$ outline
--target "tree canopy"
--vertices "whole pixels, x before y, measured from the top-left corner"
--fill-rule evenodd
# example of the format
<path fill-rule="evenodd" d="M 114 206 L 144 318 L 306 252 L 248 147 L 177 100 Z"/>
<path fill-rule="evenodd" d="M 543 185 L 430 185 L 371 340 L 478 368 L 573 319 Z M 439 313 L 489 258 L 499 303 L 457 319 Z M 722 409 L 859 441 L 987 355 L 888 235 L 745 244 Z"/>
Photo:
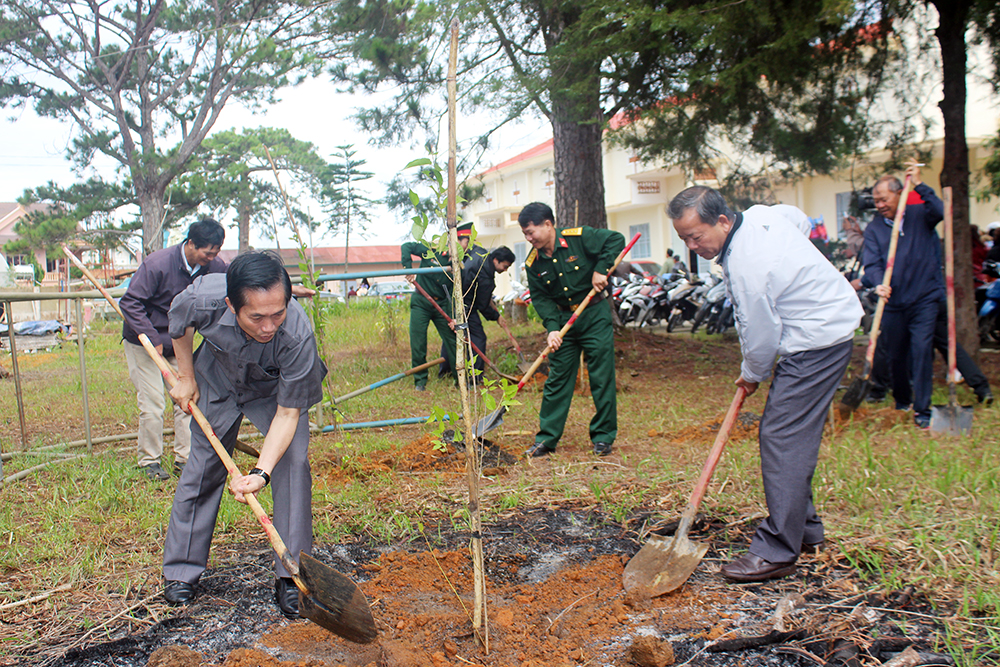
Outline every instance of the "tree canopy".
<path fill-rule="evenodd" d="M 237 100 L 253 109 L 274 100 L 277 90 L 297 82 L 319 64 L 315 50 L 325 39 L 318 27 L 323 13 L 331 10 L 327 4 L 254 0 L 142 0 L 128 4 L 75 2 L 71 0 L 4 0 L 0 8 L 0 105 L 15 107 L 31 104 L 39 115 L 70 121 L 76 129 L 70 151 L 75 165 L 85 167 L 97 151 L 113 158 L 127 177 L 141 212 L 144 248 L 147 253 L 163 246 L 162 230 L 169 220 L 165 214 L 165 195 L 171 182 L 184 171 L 227 103 Z"/>

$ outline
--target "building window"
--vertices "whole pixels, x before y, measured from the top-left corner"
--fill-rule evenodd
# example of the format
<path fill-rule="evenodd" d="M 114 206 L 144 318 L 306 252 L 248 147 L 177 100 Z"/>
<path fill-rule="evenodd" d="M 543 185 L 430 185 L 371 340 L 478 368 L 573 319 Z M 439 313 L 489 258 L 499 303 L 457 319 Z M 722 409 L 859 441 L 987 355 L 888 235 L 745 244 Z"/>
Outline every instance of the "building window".
<path fill-rule="evenodd" d="M 646 223 L 629 226 L 629 240 L 637 234 L 641 234 L 640 238 L 633 247 L 631 251 L 631 255 L 633 259 L 640 259 L 651 258 L 650 224 Z"/>

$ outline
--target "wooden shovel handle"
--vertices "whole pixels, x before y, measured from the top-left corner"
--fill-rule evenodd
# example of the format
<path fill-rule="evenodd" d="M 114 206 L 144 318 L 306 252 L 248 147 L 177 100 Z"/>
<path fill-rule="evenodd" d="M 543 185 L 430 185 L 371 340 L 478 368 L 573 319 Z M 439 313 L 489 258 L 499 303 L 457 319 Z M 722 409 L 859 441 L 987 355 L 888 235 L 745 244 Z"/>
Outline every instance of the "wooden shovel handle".
<path fill-rule="evenodd" d="M 267 535 L 282 563 L 291 575 L 297 587 L 307 595 L 309 590 L 299 576 L 298 566 L 263 508 L 253 493 L 246 493 L 244 496 Z M 213 428 L 196 404 L 190 403 L 189 407 L 192 415 L 204 432 L 230 475 L 235 477 L 242 474 L 215 433 Z M 139 339 L 146 351 L 156 364 L 171 389 L 177 381 L 170 366 L 145 334 L 140 334 Z M 65 254 L 101 292 L 120 316 L 124 317 L 119 305 L 99 283 L 96 278 L 72 253 L 69 248 L 63 245 Z"/>
<path fill-rule="evenodd" d="M 905 179 L 905 185 L 898 203 L 890 238 L 890 243 L 887 255 L 886 264 L 882 285 L 890 286 L 895 260 L 896 250 L 909 195 L 912 186 L 910 177 L 908 174 Z M 880 295 L 869 334 L 869 342 L 866 355 L 864 379 L 869 377 L 873 363 L 877 341 L 880 331 L 880 325 L 885 306 L 887 300 Z"/>
<path fill-rule="evenodd" d="M 682 521 L 686 519 L 690 523 L 695 516 L 706 491 L 710 480 L 720 459 L 730 433 L 747 394 L 746 389 L 742 386 L 738 386 L 737 390 L 720 428 L 699 479 L 689 499 L 689 503 L 682 517 Z"/>

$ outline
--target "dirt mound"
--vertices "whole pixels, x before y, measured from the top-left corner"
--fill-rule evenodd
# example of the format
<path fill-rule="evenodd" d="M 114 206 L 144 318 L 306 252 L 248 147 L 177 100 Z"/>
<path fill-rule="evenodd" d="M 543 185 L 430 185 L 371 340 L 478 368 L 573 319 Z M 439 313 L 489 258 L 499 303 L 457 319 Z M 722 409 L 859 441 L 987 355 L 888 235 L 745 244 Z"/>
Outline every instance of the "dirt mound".
<path fill-rule="evenodd" d="M 669 435 L 674 442 L 693 442 L 714 440 L 722 425 L 724 416 L 717 419 L 708 421 L 701 424 L 687 427 Z M 743 411 L 737 416 L 729 435 L 729 439 L 734 441 L 745 440 L 756 440 L 759 428 L 760 417 L 752 412 Z"/>
<path fill-rule="evenodd" d="M 347 457 L 339 453 L 333 453 L 315 462 L 316 472 L 332 485 L 341 483 L 350 478 L 363 479 L 378 474 L 405 472 L 413 473 L 437 471 L 447 473 L 466 474 L 466 454 L 464 441 L 454 441 L 454 432 L 448 429 L 439 440 L 431 435 L 426 435 L 394 449 L 381 450 L 364 455 Z M 500 444 L 484 439 L 480 444 L 479 457 L 484 474 L 492 474 L 517 462 L 518 457 L 504 449 Z"/>

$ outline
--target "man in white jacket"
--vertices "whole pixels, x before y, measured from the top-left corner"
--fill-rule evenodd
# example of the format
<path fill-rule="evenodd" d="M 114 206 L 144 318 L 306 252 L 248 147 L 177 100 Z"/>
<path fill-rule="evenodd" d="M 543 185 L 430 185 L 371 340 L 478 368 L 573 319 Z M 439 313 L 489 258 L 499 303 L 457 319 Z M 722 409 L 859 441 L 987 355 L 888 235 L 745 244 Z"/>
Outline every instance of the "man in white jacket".
<path fill-rule="evenodd" d="M 722 567 L 722 574 L 735 581 L 760 581 L 792 575 L 800 551 L 822 549 L 825 530 L 812 502 L 811 482 L 816 466 L 826 412 L 851 357 L 854 333 L 862 316 L 862 307 L 850 284 L 809 240 L 797 223 L 794 207 L 754 206 L 742 213 L 734 214 L 717 191 L 698 185 L 683 191 L 670 202 L 667 210 L 677 232 L 689 248 L 705 259 L 719 259 L 735 314 L 743 358 L 738 384 L 751 394 L 774 372 L 759 431 L 763 483 L 769 515 L 758 527 L 748 553 Z"/>

